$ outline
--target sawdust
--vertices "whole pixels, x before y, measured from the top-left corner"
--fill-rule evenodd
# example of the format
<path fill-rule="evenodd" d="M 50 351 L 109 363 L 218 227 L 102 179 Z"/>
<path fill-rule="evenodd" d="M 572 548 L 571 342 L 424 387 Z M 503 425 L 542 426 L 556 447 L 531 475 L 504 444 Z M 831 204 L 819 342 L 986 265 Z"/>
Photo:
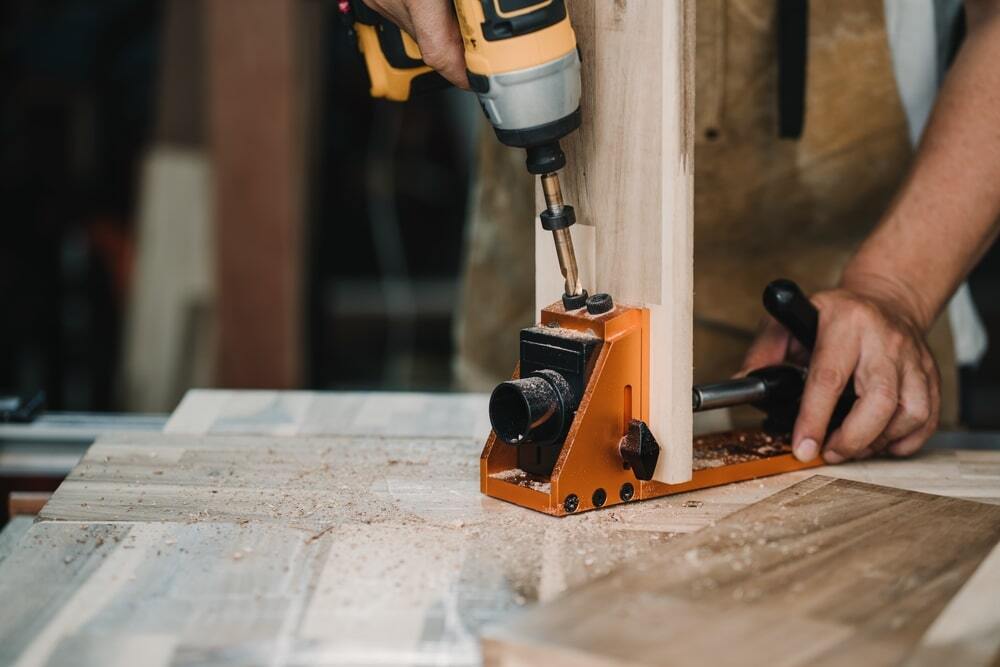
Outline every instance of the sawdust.
<path fill-rule="evenodd" d="M 541 477 L 533 475 L 519 469 L 512 469 L 491 475 L 493 478 L 530 489 L 548 495 L 551 490 L 551 485 L 550 481 Z"/>
<path fill-rule="evenodd" d="M 145 455 L 137 445 L 117 447 L 110 457 L 86 457 L 78 469 L 87 477 L 72 475 L 60 492 L 64 517 L 73 503 L 80 516 L 122 517 L 137 521 L 173 521 L 207 527 L 199 536 L 199 549 L 218 553 L 234 569 L 272 561 L 274 569 L 301 572 L 298 562 L 278 560 L 258 542 L 233 542 L 232 531 L 247 531 L 247 539 L 268 526 L 291 529 L 305 547 L 291 552 L 317 561 L 316 571 L 329 570 L 329 584 L 304 577 L 295 584 L 315 589 L 318 596 L 327 585 L 338 613 L 364 613 L 380 600 L 402 609 L 424 609 L 433 604 L 458 609 L 463 631 L 474 637 L 478 628 L 511 609 L 552 598 L 569 588 L 604 575 L 623 564 L 640 561 L 669 542 L 679 513 L 693 513 L 666 499 L 558 519 L 483 496 L 479 490 L 479 456 L 483 442 L 472 438 L 411 439 L 359 437 L 250 438 L 238 436 L 212 436 L 202 442 L 188 435 L 177 440 L 183 451 L 168 466 Z M 551 490 L 547 480 L 511 470 L 506 480 L 546 494 Z M 174 554 L 182 549 L 172 537 L 161 544 Z M 258 550 L 253 556 L 243 545 L 250 543 Z M 85 498 L 91 507 L 78 508 Z"/>
<path fill-rule="evenodd" d="M 564 327 L 556 327 L 541 326 L 537 327 L 532 327 L 527 330 L 547 335 L 555 336 L 569 340 L 593 343 L 601 342 L 596 332 L 584 332 Z"/>
<path fill-rule="evenodd" d="M 693 448 L 693 470 L 700 470 L 753 461 L 791 453 L 791 444 L 787 437 L 775 437 L 761 431 L 734 431 L 707 435 L 695 438 Z"/>

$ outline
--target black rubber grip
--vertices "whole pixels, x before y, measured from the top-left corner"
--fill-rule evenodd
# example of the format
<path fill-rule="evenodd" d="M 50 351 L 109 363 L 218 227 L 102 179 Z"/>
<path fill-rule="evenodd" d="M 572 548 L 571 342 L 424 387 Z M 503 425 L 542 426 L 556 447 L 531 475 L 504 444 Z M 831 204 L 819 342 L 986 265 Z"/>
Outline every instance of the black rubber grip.
<path fill-rule="evenodd" d="M 818 333 L 819 313 L 816 308 L 795 282 L 787 279 L 778 279 L 770 283 L 764 290 L 763 301 L 765 309 L 779 322 L 805 347 L 811 352 L 814 350 Z M 836 406 L 829 425 L 829 432 L 839 427 L 857 399 L 852 376 L 849 380 Z"/>
<path fill-rule="evenodd" d="M 796 339 L 811 352 L 815 346 L 818 329 L 819 312 L 794 281 L 784 279 L 777 279 L 768 284 L 763 293 L 763 304 L 768 313 L 789 330 Z"/>

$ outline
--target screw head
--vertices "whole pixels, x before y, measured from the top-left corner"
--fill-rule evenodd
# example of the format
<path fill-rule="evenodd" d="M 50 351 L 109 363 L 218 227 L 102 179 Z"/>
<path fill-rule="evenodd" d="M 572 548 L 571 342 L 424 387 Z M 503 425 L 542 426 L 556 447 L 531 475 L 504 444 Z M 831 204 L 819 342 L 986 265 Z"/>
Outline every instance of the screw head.
<path fill-rule="evenodd" d="M 592 501 L 594 506 L 598 508 L 602 507 L 605 503 L 607 499 L 607 495 L 606 491 L 602 488 L 597 488 L 594 492 L 592 496 Z"/>
<path fill-rule="evenodd" d="M 634 496 L 634 486 L 630 483 L 626 483 L 621 486 L 619 494 L 620 499 L 624 502 L 630 501 Z"/>
<path fill-rule="evenodd" d="M 578 508 L 579 504 L 579 497 L 575 494 L 569 494 L 565 499 L 563 505 L 566 512 L 571 513 L 575 512 Z"/>

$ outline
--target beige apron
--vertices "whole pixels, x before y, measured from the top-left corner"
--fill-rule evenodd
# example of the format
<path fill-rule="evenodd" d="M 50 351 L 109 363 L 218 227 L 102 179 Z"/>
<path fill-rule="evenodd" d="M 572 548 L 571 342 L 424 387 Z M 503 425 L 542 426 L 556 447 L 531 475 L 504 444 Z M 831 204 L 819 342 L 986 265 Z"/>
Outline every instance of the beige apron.
<path fill-rule="evenodd" d="M 725 378 L 737 370 L 761 318 L 760 291 L 774 277 L 791 277 L 809 293 L 835 285 L 847 260 L 876 223 L 904 175 L 911 154 L 905 118 L 893 75 L 882 3 L 862 0 L 810 3 L 809 41 L 804 134 L 797 141 L 778 137 L 775 0 L 706 0 L 697 2 L 697 104 L 695 200 L 695 381 Z M 950 330 L 942 317 L 929 337 L 943 375 L 943 423 L 955 423 L 957 412 L 957 380 Z"/>

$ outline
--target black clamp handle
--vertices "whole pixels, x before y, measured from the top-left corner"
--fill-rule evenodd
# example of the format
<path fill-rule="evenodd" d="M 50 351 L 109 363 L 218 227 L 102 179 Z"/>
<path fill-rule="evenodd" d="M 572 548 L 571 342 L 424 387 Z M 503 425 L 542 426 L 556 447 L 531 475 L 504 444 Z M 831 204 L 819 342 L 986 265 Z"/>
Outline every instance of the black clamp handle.
<path fill-rule="evenodd" d="M 777 279 L 768 284 L 763 293 L 763 304 L 768 313 L 780 323 L 810 352 L 814 350 L 818 333 L 819 312 L 794 281 L 786 279 Z M 853 406 L 857 399 L 852 376 L 849 380 L 835 407 L 828 429 L 830 433 L 840 426 Z"/>

